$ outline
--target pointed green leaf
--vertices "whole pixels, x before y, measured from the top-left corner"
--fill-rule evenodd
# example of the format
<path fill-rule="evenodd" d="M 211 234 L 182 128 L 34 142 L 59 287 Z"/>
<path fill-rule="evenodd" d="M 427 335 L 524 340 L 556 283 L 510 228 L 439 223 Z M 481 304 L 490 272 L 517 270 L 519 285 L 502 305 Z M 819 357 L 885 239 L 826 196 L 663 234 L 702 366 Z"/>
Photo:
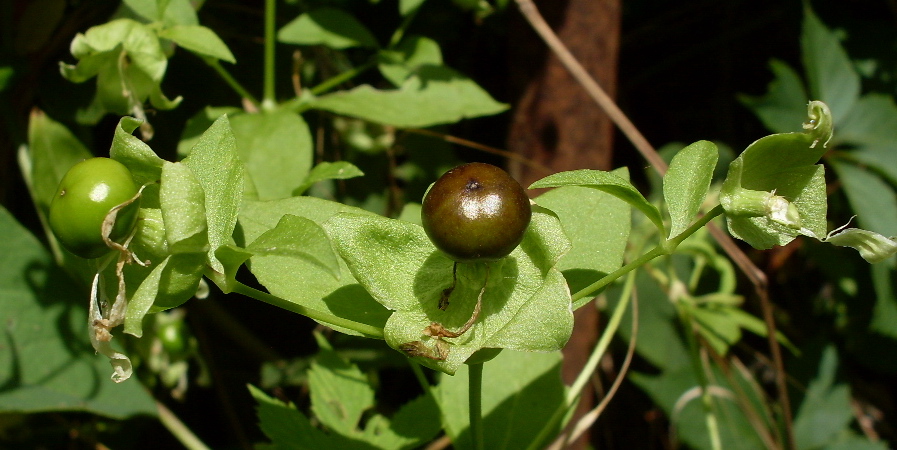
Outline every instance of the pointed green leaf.
<path fill-rule="evenodd" d="M 443 62 L 440 46 L 435 40 L 421 36 L 408 36 L 395 47 L 387 50 L 381 50 L 378 56 L 378 67 L 382 75 L 396 86 L 401 87 L 405 80 L 415 73 L 418 68 L 424 65 L 441 66 Z"/>
<path fill-rule="evenodd" d="M 300 195 L 315 183 L 325 180 L 334 179 L 348 179 L 365 175 L 364 173 L 354 165 L 346 161 L 328 162 L 325 161 L 320 163 L 313 168 L 306 177 L 302 184 L 293 191 L 294 196 Z"/>
<path fill-rule="evenodd" d="M 854 417 L 849 386 L 842 383 L 835 383 L 835 375 L 838 365 L 838 358 L 836 350 L 832 347 L 827 347 L 824 351 L 819 367 L 818 375 L 808 386 L 806 395 L 798 410 L 794 422 L 794 432 L 798 447 L 803 449 L 822 448 L 837 440 L 838 435 L 847 430 Z"/>
<path fill-rule="evenodd" d="M 366 27 L 353 16 L 341 10 L 325 7 L 301 15 L 280 29 L 277 35 L 278 40 L 285 43 L 301 45 L 324 45 L 331 48 L 340 49 L 355 47 L 379 47 L 376 39 Z"/>
<path fill-rule="evenodd" d="M 328 237 L 322 228 L 311 220 L 302 217 L 286 214 L 281 219 L 275 227 L 259 236 L 245 250 L 255 256 L 269 256 L 273 255 L 303 259 L 324 269 L 334 278 L 340 279 L 340 267 L 339 262 Z"/>
<path fill-rule="evenodd" d="M 310 107 L 386 125 L 390 125 L 402 128 L 428 127 L 433 125 L 457 122 L 462 119 L 496 114 L 508 109 L 507 105 L 496 101 L 485 91 L 471 79 L 445 66 L 421 65 L 414 76 L 407 79 L 398 90 L 378 90 L 368 85 L 363 85 L 347 91 L 342 91 L 320 97 L 310 102 Z"/>
<path fill-rule="evenodd" d="M 675 155 L 663 180 L 664 197 L 667 203 L 671 218 L 671 228 L 669 237 L 673 238 L 687 229 L 699 211 L 708 191 L 718 157 L 717 147 L 709 141 L 699 141 L 686 147 Z"/>
<path fill-rule="evenodd" d="M 845 143 L 854 148 L 850 152 L 851 157 L 886 176 L 892 184 L 897 184 L 897 150 L 897 136 L 894 132 L 897 127 L 897 107 L 892 96 L 880 94 L 868 94 L 859 99 L 855 107 L 839 126 L 837 139 L 838 143 Z"/>
<path fill-rule="evenodd" d="M 218 118 L 200 138 L 191 151 L 189 156 L 183 160 L 183 164 L 188 167 L 198 180 L 204 193 L 205 202 L 204 206 L 207 217 L 209 248 L 209 262 L 214 270 L 223 271 L 221 264 L 214 255 L 214 251 L 220 246 L 230 243 L 235 225 L 240 204 L 242 200 L 244 184 L 244 168 L 236 153 L 236 141 L 226 115 Z"/>
<path fill-rule="evenodd" d="M 779 60 L 773 59 L 769 62 L 774 78 L 768 87 L 767 93 L 762 96 L 756 96 L 739 95 L 738 99 L 755 113 L 766 128 L 775 133 L 781 133 L 798 131 L 800 123 L 804 120 L 806 112 L 805 106 L 809 100 L 800 77 L 790 66 Z"/>
<path fill-rule="evenodd" d="M 231 124 L 236 140 L 239 157 L 243 162 L 254 186 L 252 190 L 256 191 L 260 200 L 266 200 L 290 197 L 295 189 L 300 186 L 311 168 L 313 155 L 313 146 L 308 126 L 299 115 L 286 111 L 238 115 L 230 119 Z"/>
<path fill-rule="evenodd" d="M 529 189 L 545 188 L 567 186 L 583 186 L 599 190 L 612 195 L 624 201 L 642 212 L 662 233 L 665 229 L 660 213 L 629 181 L 609 172 L 596 170 L 584 169 L 557 173 L 546 177 L 530 185 Z"/>
<path fill-rule="evenodd" d="M 834 112 L 834 121 L 839 124 L 850 113 L 860 93 L 860 79 L 836 34 L 828 29 L 819 19 L 811 9 L 807 6 L 804 11 L 804 17 L 801 41 L 803 61 L 811 96 L 825 102 Z"/>
<path fill-rule="evenodd" d="M 180 25 L 164 29 L 160 31 L 159 36 L 173 41 L 180 46 L 192 52 L 205 56 L 226 61 L 232 63 L 236 63 L 235 58 L 225 43 L 210 29 L 206 27 L 197 25 Z"/>
<path fill-rule="evenodd" d="M 30 157 L 32 162 L 32 170 L 28 178 L 34 201 L 41 213 L 46 214 L 50 203 L 63 176 L 76 163 L 93 156 L 89 150 L 62 124 L 54 120 L 41 111 L 35 110 L 30 116 L 28 132 Z"/>

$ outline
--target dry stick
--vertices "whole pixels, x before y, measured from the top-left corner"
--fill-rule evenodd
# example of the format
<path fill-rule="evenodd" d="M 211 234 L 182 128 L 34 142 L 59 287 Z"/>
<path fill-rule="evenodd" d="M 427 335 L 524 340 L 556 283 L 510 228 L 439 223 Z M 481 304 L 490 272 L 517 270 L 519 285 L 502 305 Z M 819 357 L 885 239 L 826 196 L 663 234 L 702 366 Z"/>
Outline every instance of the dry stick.
<path fill-rule="evenodd" d="M 485 152 L 505 157 L 516 161 L 535 169 L 545 173 L 546 175 L 554 173 L 552 169 L 529 159 L 519 154 L 505 150 L 500 149 L 462 138 L 426 129 L 413 128 L 403 130 L 412 133 L 424 135 L 441 139 L 447 142 L 453 143 Z"/>
<path fill-rule="evenodd" d="M 656 171 L 662 175 L 666 172 L 667 165 L 651 145 L 610 97 L 588 73 L 570 52 L 548 25 L 531 0 L 515 0 L 521 13 L 576 80 L 582 85 L 587 92 Z M 795 448 L 795 444 L 790 404 L 787 393 L 783 362 L 779 345 L 775 338 L 776 330 L 767 290 L 767 281 L 764 273 L 757 268 L 726 234 L 712 224 L 708 224 L 708 229 L 724 250 L 754 284 L 756 293 L 760 299 L 768 334 L 768 338 L 776 369 L 776 382 L 790 448 Z"/>

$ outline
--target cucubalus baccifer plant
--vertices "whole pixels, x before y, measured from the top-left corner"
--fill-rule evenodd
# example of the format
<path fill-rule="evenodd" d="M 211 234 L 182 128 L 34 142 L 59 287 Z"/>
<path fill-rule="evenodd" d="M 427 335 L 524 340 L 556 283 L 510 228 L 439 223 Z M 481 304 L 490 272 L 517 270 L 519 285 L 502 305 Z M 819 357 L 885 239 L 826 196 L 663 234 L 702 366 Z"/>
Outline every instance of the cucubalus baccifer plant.
<path fill-rule="evenodd" d="M 244 195 L 247 179 L 228 116 L 222 114 L 200 137 L 182 162 L 161 160 L 148 145 L 131 134 L 143 121 L 125 116 L 117 126 L 109 156 L 128 169 L 139 192 L 111 210 L 89 256 L 102 255 L 81 264 L 93 273 L 88 328 L 95 349 L 112 360 L 114 382 L 126 381 L 133 373 L 129 357 L 109 346 L 116 326 L 123 323 L 125 333 L 141 337 L 145 315 L 179 306 L 202 290 L 208 279 L 224 292 L 242 294 L 309 317 L 342 333 L 381 340 L 418 364 L 451 375 L 468 364 L 470 433 L 476 447 L 484 443 L 480 403 L 482 368 L 503 349 L 545 352 L 561 350 L 571 335 L 574 310 L 584 306 L 606 287 L 655 258 L 672 254 L 679 245 L 715 218 L 724 215 L 730 234 L 761 250 L 784 245 L 801 236 L 856 250 L 870 263 L 880 262 L 897 253 L 895 240 L 867 230 L 842 227 L 828 231 L 824 167 L 818 163 L 833 132 L 831 113 L 823 102 L 810 101 L 803 132 L 768 135 L 752 143 L 730 165 L 714 207 L 705 206 L 719 152 L 713 143 L 701 140 L 677 152 L 663 180 L 664 209 L 648 202 L 620 171 L 579 170 L 552 174 L 528 187 L 554 189 L 531 200 L 529 223 L 516 246 L 487 258 L 459 256 L 444 245 L 434 245 L 421 225 L 418 206 L 410 205 L 397 220 L 332 201 L 300 195 L 269 201 L 247 199 Z M 632 210 L 645 216 L 663 238 L 654 248 L 623 265 L 623 254 Z M 132 205 L 138 205 L 135 224 L 116 242 L 108 238 L 117 222 Z M 253 289 L 236 278 L 237 270 L 245 264 L 268 292 Z M 621 301 L 595 355 L 600 355 L 629 302 Z M 337 172 L 324 165 L 311 180 L 345 175 L 352 165 L 341 165 Z M 547 420 L 543 434 L 559 424 L 570 404 L 564 404 Z M 480 188 L 478 175 L 468 175 L 461 186 Z M 589 224 L 599 220 L 607 235 L 595 235 Z M 573 385 L 567 398 L 575 399 L 585 382 Z M 718 441 L 713 414 L 708 414 L 708 428 Z"/>

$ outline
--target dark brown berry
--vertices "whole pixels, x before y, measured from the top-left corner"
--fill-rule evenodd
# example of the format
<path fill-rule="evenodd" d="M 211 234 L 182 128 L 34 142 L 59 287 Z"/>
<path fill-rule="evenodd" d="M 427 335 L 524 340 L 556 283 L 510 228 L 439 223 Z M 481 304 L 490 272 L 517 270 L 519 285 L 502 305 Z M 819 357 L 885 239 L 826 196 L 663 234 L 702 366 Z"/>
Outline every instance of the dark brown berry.
<path fill-rule="evenodd" d="M 531 206 L 523 188 L 505 171 L 492 165 L 481 163 L 469 163 L 457 167 L 447 172 L 434 183 L 423 200 L 422 213 L 422 223 L 427 234 L 436 247 L 455 261 L 463 262 L 494 261 L 507 256 L 520 244 L 531 219 Z"/>

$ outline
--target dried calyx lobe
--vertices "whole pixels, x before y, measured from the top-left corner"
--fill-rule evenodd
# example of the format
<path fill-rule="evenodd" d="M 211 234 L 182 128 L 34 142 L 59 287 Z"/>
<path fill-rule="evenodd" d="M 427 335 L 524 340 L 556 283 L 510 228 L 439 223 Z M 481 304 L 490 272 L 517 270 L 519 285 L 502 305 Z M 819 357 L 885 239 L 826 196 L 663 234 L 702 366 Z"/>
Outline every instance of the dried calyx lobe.
<path fill-rule="evenodd" d="M 426 233 L 437 248 L 454 260 L 460 262 L 483 262 L 496 260 L 505 257 L 519 245 L 531 219 L 531 209 L 529 200 L 521 186 L 502 169 L 485 163 L 469 163 L 454 168 L 438 179 L 430 189 L 423 200 L 422 221 Z"/>

